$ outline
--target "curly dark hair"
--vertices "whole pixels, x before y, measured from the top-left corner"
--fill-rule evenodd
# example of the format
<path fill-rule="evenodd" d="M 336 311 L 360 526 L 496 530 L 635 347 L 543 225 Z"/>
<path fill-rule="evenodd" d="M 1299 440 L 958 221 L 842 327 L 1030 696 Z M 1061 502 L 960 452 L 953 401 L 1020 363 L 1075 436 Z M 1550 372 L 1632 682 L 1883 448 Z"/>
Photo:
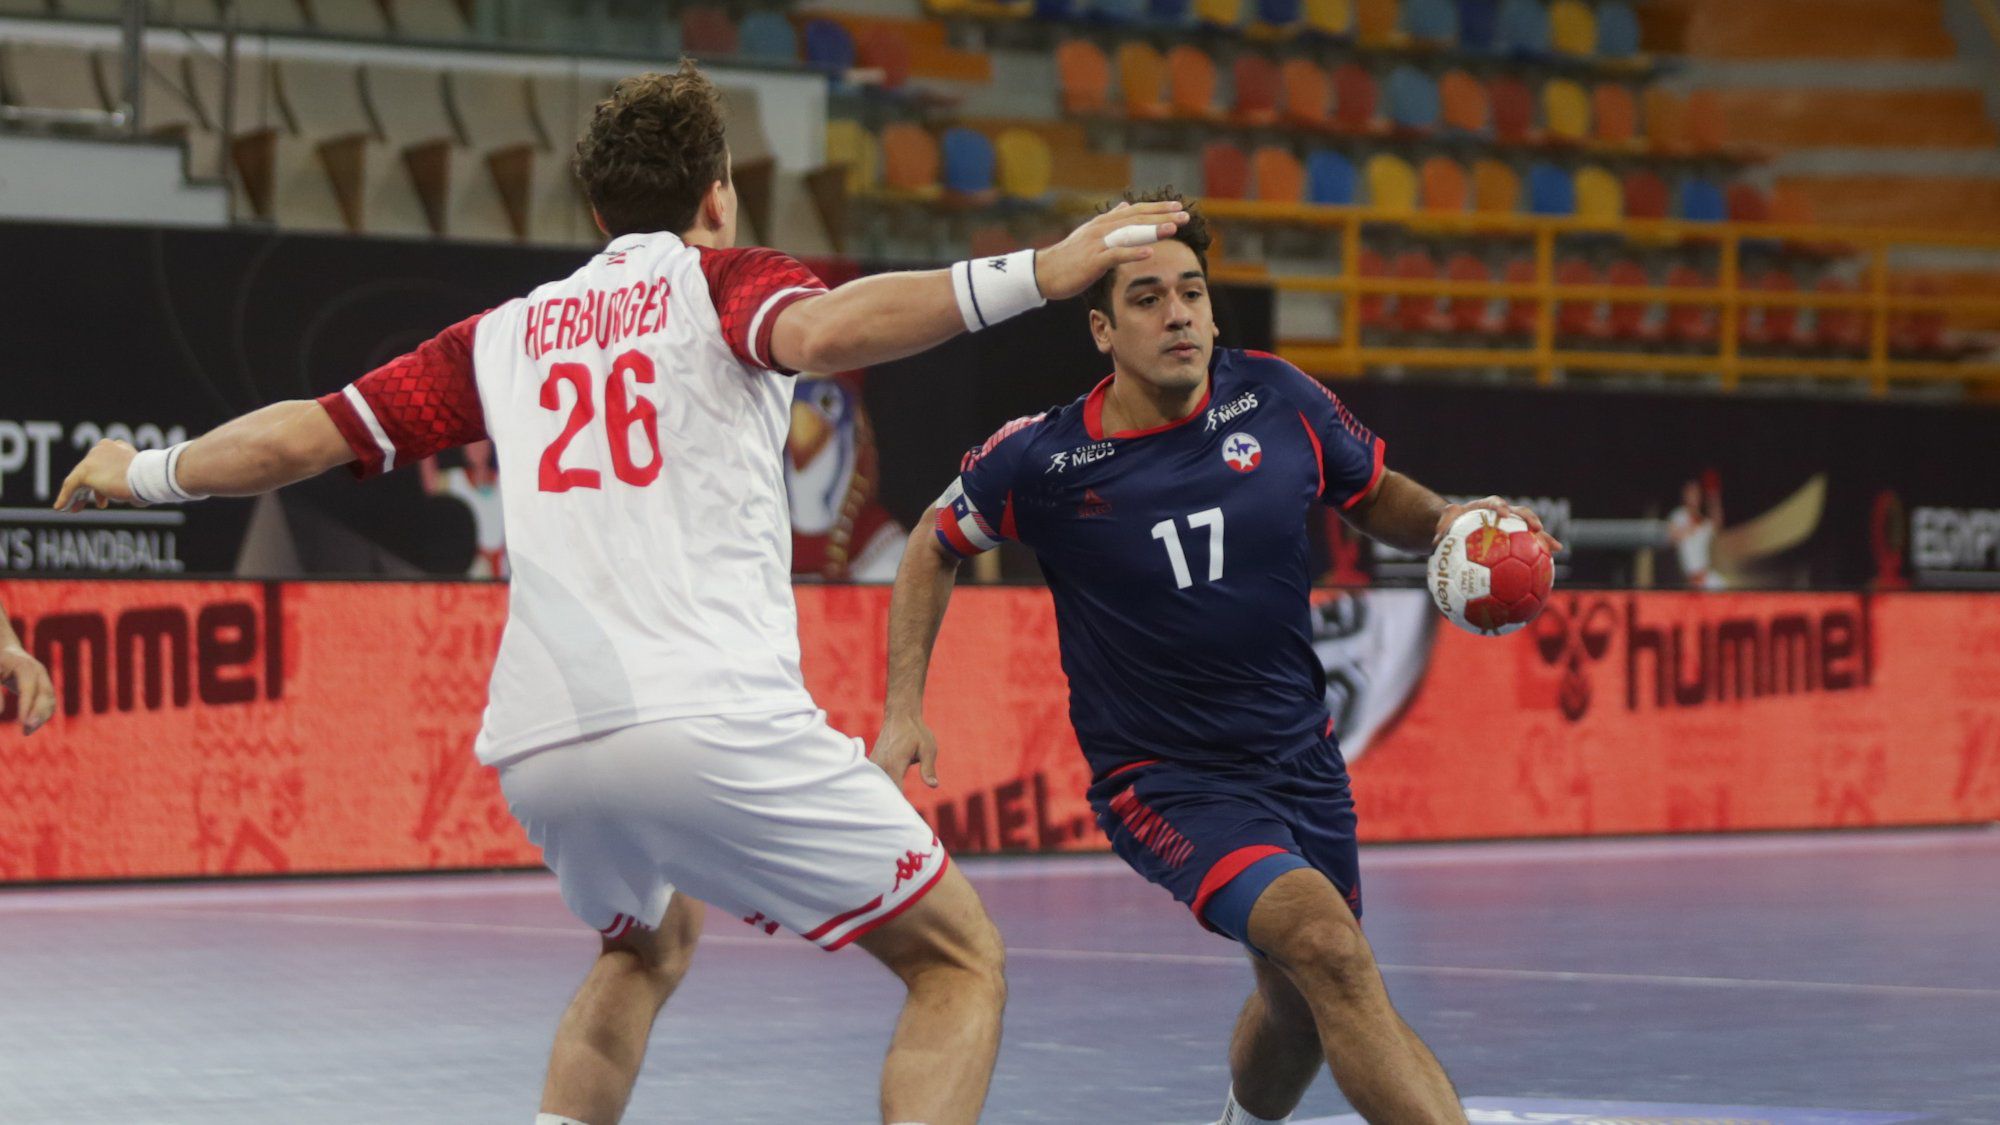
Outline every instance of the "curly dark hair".
<path fill-rule="evenodd" d="M 663 231 L 679 234 L 693 226 L 700 203 L 711 185 L 730 178 L 721 92 L 685 57 L 673 73 L 652 72 L 620 80 L 607 98 L 596 105 L 589 125 L 577 144 L 572 166 L 593 206 L 610 235 Z"/>
<path fill-rule="evenodd" d="M 1132 204 L 1178 200 L 1184 201 L 1189 220 L 1171 237 L 1189 247 L 1194 253 L 1202 273 L 1207 275 L 1208 265 L 1207 252 L 1213 240 L 1205 217 L 1194 202 L 1186 200 L 1169 185 L 1152 191 L 1137 193 L 1128 190 L 1117 200 L 1109 201 L 1099 208 L 1101 213 L 1111 210 L 1121 201 Z M 1116 319 L 1113 304 L 1114 280 L 1118 270 L 1113 268 L 1086 289 L 1085 297 L 1089 308 L 1100 311 L 1115 325 Z"/>

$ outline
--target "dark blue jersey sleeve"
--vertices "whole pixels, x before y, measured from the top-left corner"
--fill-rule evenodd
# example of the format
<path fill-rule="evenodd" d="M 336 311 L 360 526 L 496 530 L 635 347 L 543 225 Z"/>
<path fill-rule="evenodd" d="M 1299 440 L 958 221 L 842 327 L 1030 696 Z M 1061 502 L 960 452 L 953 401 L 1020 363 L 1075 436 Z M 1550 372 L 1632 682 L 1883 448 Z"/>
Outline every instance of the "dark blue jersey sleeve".
<path fill-rule="evenodd" d="M 1267 353 L 1249 352 L 1244 354 L 1258 361 L 1261 374 L 1270 381 L 1297 411 L 1318 452 L 1321 469 L 1320 496 L 1325 504 L 1346 510 L 1356 504 L 1374 488 L 1384 471 L 1386 442 L 1359 421 L 1327 386 L 1281 358 Z"/>
<path fill-rule="evenodd" d="M 1036 425 L 1046 416 L 1039 414 L 1010 421 L 984 443 L 968 451 L 961 462 L 960 473 L 934 504 L 937 511 L 935 533 L 940 543 L 955 556 L 965 558 L 993 549 L 1003 540 L 1017 538 L 1013 515 L 1013 483 L 1025 449 L 1030 444 Z"/>

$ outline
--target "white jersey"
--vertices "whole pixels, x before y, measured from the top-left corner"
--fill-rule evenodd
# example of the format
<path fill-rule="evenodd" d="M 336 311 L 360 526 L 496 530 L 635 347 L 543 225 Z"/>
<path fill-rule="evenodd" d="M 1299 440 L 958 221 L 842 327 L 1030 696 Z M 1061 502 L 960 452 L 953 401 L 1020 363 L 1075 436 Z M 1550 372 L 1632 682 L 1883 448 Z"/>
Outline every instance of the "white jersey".
<path fill-rule="evenodd" d="M 488 435 L 494 442 L 512 575 L 509 616 L 494 669 L 477 754 L 488 764 L 565 741 L 659 719 L 812 709 L 800 670 L 783 463 L 793 388 L 770 354 L 770 335 L 782 308 L 826 290 L 808 269 L 774 250 L 705 250 L 665 233 L 619 237 L 577 273 L 452 327 L 420 348 L 321 400 L 356 454 L 359 476 L 389 470 Z"/>

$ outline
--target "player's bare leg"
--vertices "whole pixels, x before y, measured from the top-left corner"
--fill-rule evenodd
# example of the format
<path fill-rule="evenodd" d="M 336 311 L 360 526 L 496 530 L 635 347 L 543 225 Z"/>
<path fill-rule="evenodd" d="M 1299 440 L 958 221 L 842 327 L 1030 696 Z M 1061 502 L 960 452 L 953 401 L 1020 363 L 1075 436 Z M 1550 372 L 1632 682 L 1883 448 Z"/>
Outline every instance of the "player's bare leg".
<path fill-rule="evenodd" d="M 685 975 L 699 935 L 704 909 L 700 902 L 676 892 L 658 930 L 636 930 L 621 938 L 604 940 L 601 952 L 559 1023 L 539 1111 L 594 1125 L 616 1125 L 622 1116 L 639 1073 L 656 1016 Z"/>
<path fill-rule="evenodd" d="M 857 942 L 899 976 L 909 990 L 884 1065 L 881 1094 L 884 1122 L 917 1122 L 926 1125 L 974 1125 L 986 1096 L 997 1053 L 1006 992 L 1002 941 L 970 884 L 954 865 L 916 905 L 896 919 Z"/>
<path fill-rule="evenodd" d="M 1415 1125 L 1466 1122 L 1457 1094 L 1435 1057 L 1393 1008 L 1365 935 L 1336 888 L 1318 870 L 1296 869 L 1277 878 L 1258 900 L 1250 915 L 1248 933 L 1251 943 L 1265 952 L 1297 987 L 1312 1011 L 1322 1049 L 1338 1085 L 1354 1108 L 1369 1122 Z"/>
<path fill-rule="evenodd" d="M 1235 1103 L 1256 1117 L 1269 1120 L 1282 1119 L 1294 1110 L 1327 1059 L 1321 1048 L 1317 1024 L 1310 1004 L 1282 970 L 1265 960 L 1252 957 L 1256 983 L 1239 1016 L 1228 1049 Z"/>

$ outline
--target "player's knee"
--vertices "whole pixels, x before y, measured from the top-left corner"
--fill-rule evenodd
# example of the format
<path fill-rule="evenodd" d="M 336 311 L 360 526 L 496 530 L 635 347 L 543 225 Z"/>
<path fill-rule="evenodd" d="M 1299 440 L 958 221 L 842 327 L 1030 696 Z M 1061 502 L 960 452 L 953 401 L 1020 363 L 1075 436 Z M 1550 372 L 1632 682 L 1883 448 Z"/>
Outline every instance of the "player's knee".
<path fill-rule="evenodd" d="M 936 942 L 908 957 L 900 959 L 894 969 L 907 985 L 914 988 L 928 980 L 948 981 L 950 987 L 960 990 L 974 990 L 996 1005 L 1004 1005 L 1006 990 L 1004 946 L 997 929 L 983 913 L 946 940 Z"/>
<path fill-rule="evenodd" d="M 1293 928 L 1265 952 L 1303 986 L 1331 989 L 1340 994 L 1357 994 L 1372 984 L 1378 973 L 1368 946 L 1358 927 L 1349 921 L 1328 919 L 1311 921 Z"/>

